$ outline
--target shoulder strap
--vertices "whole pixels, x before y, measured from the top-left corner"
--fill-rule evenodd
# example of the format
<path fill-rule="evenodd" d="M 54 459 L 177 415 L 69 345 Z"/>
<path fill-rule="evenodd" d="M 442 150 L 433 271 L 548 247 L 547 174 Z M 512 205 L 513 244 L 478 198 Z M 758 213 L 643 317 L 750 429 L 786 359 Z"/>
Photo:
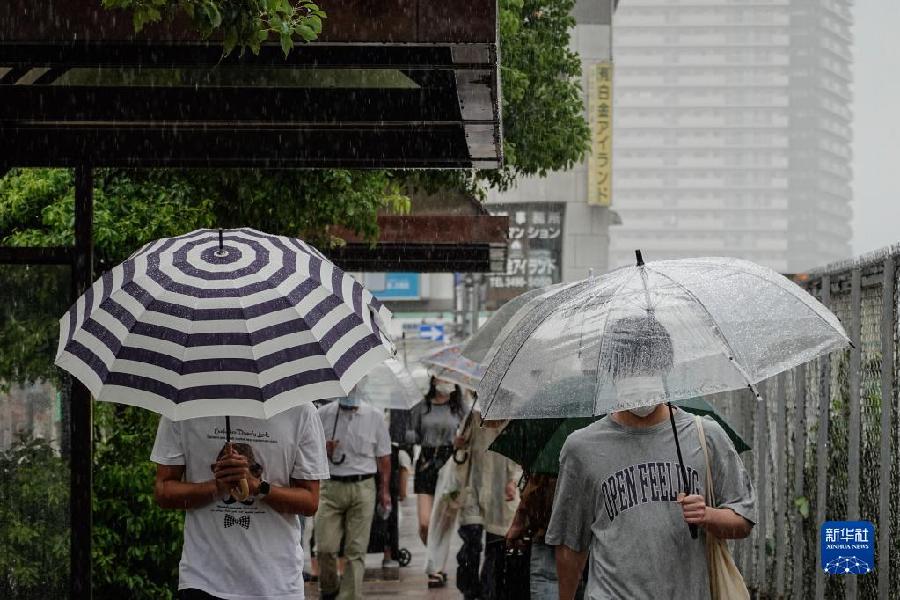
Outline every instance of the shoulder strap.
<path fill-rule="evenodd" d="M 701 417 L 696 414 L 694 418 L 698 430 L 700 443 L 705 458 L 706 468 L 706 500 L 707 506 L 714 507 L 716 503 L 711 472 L 709 456 L 706 439 Z"/>

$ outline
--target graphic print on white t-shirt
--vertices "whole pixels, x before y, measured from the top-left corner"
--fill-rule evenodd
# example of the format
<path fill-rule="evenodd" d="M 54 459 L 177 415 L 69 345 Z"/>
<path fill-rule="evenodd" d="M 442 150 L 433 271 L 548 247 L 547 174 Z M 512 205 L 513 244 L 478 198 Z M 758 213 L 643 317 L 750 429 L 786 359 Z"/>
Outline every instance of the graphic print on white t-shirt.
<path fill-rule="evenodd" d="M 302 557 L 299 517 L 274 511 L 265 501 L 253 498 L 240 502 L 229 496 L 196 509 L 186 511 L 183 552 L 179 570 L 179 589 L 196 588 L 227 600 L 250 598 L 257 600 L 303 600 Z M 312 405 L 304 405 L 289 410 L 269 420 L 231 417 L 231 438 L 234 449 L 248 458 L 253 475 L 274 485 L 288 487 L 291 479 L 318 480 L 329 478 L 321 423 Z M 178 422 L 161 419 L 151 459 L 158 464 L 185 465 L 185 481 L 200 482 L 214 478 L 212 467 L 225 448 L 226 441 L 224 417 L 192 419 Z"/>

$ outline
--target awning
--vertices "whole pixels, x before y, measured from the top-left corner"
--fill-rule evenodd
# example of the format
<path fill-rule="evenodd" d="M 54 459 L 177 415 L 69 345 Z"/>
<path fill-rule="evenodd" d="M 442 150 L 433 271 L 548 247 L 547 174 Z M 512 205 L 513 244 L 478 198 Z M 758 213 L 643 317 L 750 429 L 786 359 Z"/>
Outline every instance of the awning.
<path fill-rule="evenodd" d="M 100 166 L 181 167 L 216 166 L 391 168 L 492 168 L 501 165 L 501 149 L 495 3 L 490 0 L 465 0 L 448 5 L 425 0 L 349 1 L 325 7 L 329 14 L 321 41 L 297 45 L 286 60 L 278 45 L 265 45 L 259 54 L 234 52 L 223 59 L 220 42 L 200 42 L 181 24 L 156 25 L 135 36 L 127 13 L 101 9 L 94 0 L 8 0 L 0 4 L 0 130 L 0 166 Z"/>

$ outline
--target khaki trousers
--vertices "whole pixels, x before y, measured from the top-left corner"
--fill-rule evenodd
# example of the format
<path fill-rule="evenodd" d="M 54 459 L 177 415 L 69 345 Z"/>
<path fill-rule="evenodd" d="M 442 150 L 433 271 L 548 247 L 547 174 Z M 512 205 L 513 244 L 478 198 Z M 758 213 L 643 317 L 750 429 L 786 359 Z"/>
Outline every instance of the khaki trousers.
<path fill-rule="evenodd" d="M 365 570 L 365 559 L 374 512 L 376 492 L 375 477 L 357 482 L 342 482 L 331 480 L 323 480 L 320 491 L 319 507 L 315 519 L 315 532 L 319 572 L 320 592 L 327 594 L 338 592 L 338 600 L 358 600 L 363 598 L 362 589 Z M 344 541 L 345 572 L 340 580 L 337 573 L 337 559 L 342 537 Z"/>

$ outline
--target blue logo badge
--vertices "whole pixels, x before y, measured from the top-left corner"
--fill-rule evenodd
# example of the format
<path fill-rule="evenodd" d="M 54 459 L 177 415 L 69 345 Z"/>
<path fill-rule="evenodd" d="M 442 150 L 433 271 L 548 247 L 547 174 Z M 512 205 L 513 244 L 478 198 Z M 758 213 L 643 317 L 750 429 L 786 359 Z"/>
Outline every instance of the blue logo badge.
<path fill-rule="evenodd" d="M 875 567 L 874 551 L 875 541 L 875 529 L 873 523 L 866 521 L 849 521 L 835 522 L 831 521 L 823 524 L 820 530 L 820 536 L 822 563 L 825 573 L 835 575 L 852 574 L 861 575 L 873 572 Z"/>

